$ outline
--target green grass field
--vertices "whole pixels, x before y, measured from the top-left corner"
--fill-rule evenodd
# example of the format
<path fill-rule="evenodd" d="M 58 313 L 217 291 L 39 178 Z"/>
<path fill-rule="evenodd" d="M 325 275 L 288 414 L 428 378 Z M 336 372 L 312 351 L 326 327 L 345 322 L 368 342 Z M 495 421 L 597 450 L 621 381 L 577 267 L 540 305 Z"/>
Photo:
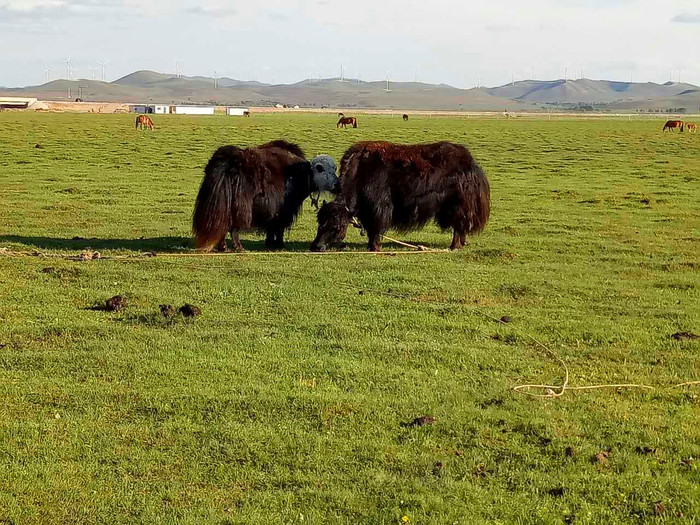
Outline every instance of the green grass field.
<path fill-rule="evenodd" d="M 700 380 L 700 341 L 672 340 L 674 332 L 700 332 L 700 135 L 661 133 L 662 121 L 415 118 L 404 124 L 400 118 L 360 116 L 358 130 L 335 130 L 335 116 L 253 115 L 250 119 L 164 116 L 156 119 L 156 132 L 134 132 L 132 115 L 1 114 L 0 119 L 0 410 L 0 523 L 614 523 L 697 523 L 700 516 L 700 387 L 672 388 L 678 383 Z M 167 253 L 191 253 L 190 216 L 205 162 L 222 144 L 255 145 L 278 137 L 298 142 L 310 156 L 326 152 L 337 158 L 356 140 L 385 139 L 401 142 L 448 140 L 467 144 L 491 180 L 493 216 L 485 232 L 459 253 L 367 255 L 358 230 L 350 229 L 348 252 L 321 256 L 304 253 L 315 234 L 314 210 L 307 206 L 290 236 L 290 253 L 262 253 L 261 237 L 244 236 L 248 254 L 218 257 L 173 257 Z M 539 399 L 514 393 L 513 387 L 526 383 L 562 384 L 563 368 L 535 339 L 567 361 L 573 386 L 614 383 L 643 383 L 657 390 L 611 389 L 569 393 L 558 399 Z M 451 237 L 432 226 L 399 238 L 446 249 Z M 200 318 L 164 320 L 159 304 L 201 306 Z M 132 258 L 80 262 L 53 256 L 89 251 Z M 129 305 L 118 314 L 93 309 L 115 294 L 126 295 Z M 427 414 L 435 424 L 409 428 L 401 425 Z M 135 257 L 148 250 L 165 254 L 153 258 Z M 513 317 L 507 325 L 493 321 L 503 316 Z M 12 255 L 35 250 L 45 256 Z M 385 241 L 384 250 L 404 249 Z"/>

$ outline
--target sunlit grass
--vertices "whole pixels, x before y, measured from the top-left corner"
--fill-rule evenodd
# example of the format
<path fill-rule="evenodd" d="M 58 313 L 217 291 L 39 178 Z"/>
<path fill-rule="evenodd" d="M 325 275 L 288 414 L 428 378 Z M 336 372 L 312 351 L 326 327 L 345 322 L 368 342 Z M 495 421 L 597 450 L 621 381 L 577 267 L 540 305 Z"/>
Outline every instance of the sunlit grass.
<path fill-rule="evenodd" d="M 700 513 L 700 458 L 699 388 L 672 389 L 673 384 L 700 379 L 699 342 L 672 340 L 673 332 L 700 332 L 700 135 L 662 134 L 659 122 L 440 118 L 359 116 L 359 129 L 335 130 L 335 116 L 253 115 L 250 119 L 166 116 L 155 119 L 156 132 L 134 132 L 132 116 L 1 113 L 0 118 L 0 248 L 56 255 L 96 250 L 105 255 L 190 251 L 190 215 L 204 165 L 213 151 L 222 144 L 254 145 L 281 137 L 299 143 L 310 156 L 326 152 L 337 158 L 356 140 L 379 139 L 407 142 L 450 140 L 468 145 L 492 182 L 492 218 L 485 232 L 461 252 L 402 256 L 263 254 L 259 236 L 243 237 L 251 255 L 207 258 L 169 257 L 81 262 L 49 257 L 0 257 L 0 522 L 80 522 L 307 523 L 410 523 L 598 523 L 663 521 L 694 524 Z M 562 383 L 563 369 L 530 338 L 534 337 L 568 362 L 572 384 L 641 383 L 658 387 L 654 392 L 604 390 L 541 401 L 512 393 L 519 383 Z M 304 252 L 315 234 L 315 214 L 308 206 L 289 235 L 291 249 Z M 451 237 L 432 226 L 399 238 L 439 248 L 448 247 Z M 200 305 L 204 314 L 194 320 L 162 318 L 158 305 Z M 92 309 L 117 293 L 127 296 L 128 306 L 117 314 Z M 400 426 L 426 414 L 436 417 L 432 426 Z M 350 230 L 350 251 L 362 250 L 366 240 Z M 514 320 L 506 325 L 493 322 L 505 314 Z M 608 462 L 593 459 L 601 451 L 608 452 Z"/>

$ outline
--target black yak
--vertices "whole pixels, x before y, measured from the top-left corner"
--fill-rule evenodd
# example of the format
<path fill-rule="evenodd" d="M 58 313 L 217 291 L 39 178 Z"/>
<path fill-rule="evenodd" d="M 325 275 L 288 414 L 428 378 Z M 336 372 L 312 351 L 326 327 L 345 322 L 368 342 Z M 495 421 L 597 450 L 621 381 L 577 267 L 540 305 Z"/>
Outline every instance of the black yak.
<path fill-rule="evenodd" d="M 345 237 L 348 225 L 355 217 L 367 232 L 369 251 L 379 251 L 382 234 L 391 228 L 403 231 L 420 228 L 432 219 L 444 230 L 453 229 L 452 250 L 464 247 L 466 235 L 478 234 L 485 226 L 490 216 L 490 189 L 488 180 L 465 146 L 445 142 L 415 145 L 401 145 L 384 142 L 360 142 L 348 149 L 341 160 L 340 169 L 341 193 L 334 202 L 324 204 L 318 214 L 318 233 L 311 246 L 312 251 L 322 251 L 341 242 Z"/>
<path fill-rule="evenodd" d="M 300 146 L 279 140 L 261 146 L 245 149 L 234 146 L 223 146 L 216 151 L 205 168 L 205 175 L 197 195 L 193 217 L 193 228 L 196 249 L 226 251 L 226 236 L 230 231 L 235 251 L 244 251 L 239 239 L 239 231 L 254 230 L 266 232 L 266 247 L 274 249 L 282 249 L 284 231 L 291 227 L 305 199 L 315 192 L 339 192 L 335 163 L 329 155 L 321 155 L 308 162 Z"/>

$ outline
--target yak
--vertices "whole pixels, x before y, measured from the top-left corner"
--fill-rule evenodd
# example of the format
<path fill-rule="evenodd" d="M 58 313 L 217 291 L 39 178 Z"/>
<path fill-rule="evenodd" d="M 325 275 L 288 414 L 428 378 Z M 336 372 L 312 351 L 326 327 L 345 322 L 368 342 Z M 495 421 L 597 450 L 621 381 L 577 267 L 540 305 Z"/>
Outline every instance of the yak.
<path fill-rule="evenodd" d="M 215 248 L 220 251 L 226 251 L 226 236 L 230 231 L 235 251 L 243 251 L 238 232 L 254 230 L 266 233 L 265 246 L 271 249 L 283 249 L 283 232 L 291 227 L 305 199 L 315 192 L 339 193 L 339 185 L 334 159 L 327 155 L 319 155 L 309 162 L 299 146 L 282 140 L 278 140 L 260 146 L 244 149 L 232 145 L 220 147 L 212 156 L 205 168 L 205 174 L 196 199 L 192 222 L 196 249 L 208 251 Z"/>
<path fill-rule="evenodd" d="M 311 246 L 312 251 L 323 251 L 330 247 L 339 245 L 345 237 L 348 224 L 356 219 L 367 233 L 369 251 L 380 251 L 381 236 L 389 229 L 404 231 L 419 229 L 433 218 L 442 231 L 453 229 L 452 250 L 463 248 L 467 235 L 474 235 L 483 230 L 490 216 L 490 186 L 487 178 L 466 147 L 448 142 L 411 145 L 400 145 L 387 142 L 360 142 L 350 147 L 341 159 L 340 168 L 341 193 L 334 202 L 324 203 L 317 215 L 318 227 L 317 235 Z"/>

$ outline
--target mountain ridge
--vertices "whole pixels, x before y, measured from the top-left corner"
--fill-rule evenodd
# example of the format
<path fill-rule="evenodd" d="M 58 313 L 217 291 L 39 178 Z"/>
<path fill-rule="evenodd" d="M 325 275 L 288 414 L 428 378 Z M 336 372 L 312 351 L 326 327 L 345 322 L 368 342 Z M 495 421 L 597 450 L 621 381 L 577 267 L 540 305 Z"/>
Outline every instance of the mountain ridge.
<path fill-rule="evenodd" d="M 69 100 L 79 97 L 87 101 L 138 103 L 213 103 L 225 105 L 271 106 L 276 104 L 297 105 L 304 107 L 323 107 L 388 109 L 392 108 L 438 110 L 535 110 L 545 108 L 577 108 L 655 110 L 661 108 L 685 109 L 691 112 L 700 111 L 700 87 L 688 83 L 668 82 L 661 84 L 650 82 L 627 82 L 587 79 L 522 80 L 501 86 L 464 89 L 442 84 L 430 84 L 418 82 L 391 82 L 381 81 L 363 81 L 337 78 L 307 79 L 291 84 L 268 84 L 252 80 L 240 80 L 228 77 L 215 79 L 204 76 L 180 76 L 148 70 L 138 70 L 111 82 L 88 80 L 56 80 L 40 85 L 21 88 L 0 88 L 1 94 L 33 96 L 43 99 Z"/>

